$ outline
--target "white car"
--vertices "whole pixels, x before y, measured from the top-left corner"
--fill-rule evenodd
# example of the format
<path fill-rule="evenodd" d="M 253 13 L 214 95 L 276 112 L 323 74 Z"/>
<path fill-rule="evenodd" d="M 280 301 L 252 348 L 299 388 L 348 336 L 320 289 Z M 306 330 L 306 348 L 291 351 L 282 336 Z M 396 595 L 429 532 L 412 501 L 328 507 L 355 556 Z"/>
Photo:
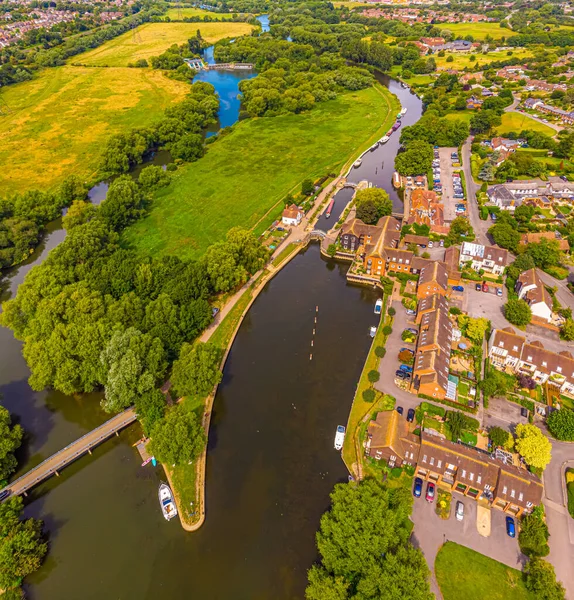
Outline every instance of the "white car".
<path fill-rule="evenodd" d="M 455 514 L 458 521 L 463 521 L 464 517 L 464 505 L 461 501 L 457 501 Z"/>

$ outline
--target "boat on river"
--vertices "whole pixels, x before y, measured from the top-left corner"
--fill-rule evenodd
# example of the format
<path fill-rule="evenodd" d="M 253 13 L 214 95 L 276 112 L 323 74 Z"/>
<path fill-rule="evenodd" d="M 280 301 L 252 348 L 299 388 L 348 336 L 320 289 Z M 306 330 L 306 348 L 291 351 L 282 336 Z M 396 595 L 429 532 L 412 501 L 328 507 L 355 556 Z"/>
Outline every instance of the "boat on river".
<path fill-rule="evenodd" d="M 161 483 L 159 487 L 158 493 L 160 504 L 164 518 L 169 521 L 170 520 L 177 515 L 177 510 L 172 492 L 169 486 L 165 483 Z"/>
<path fill-rule="evenodd" d="M 335 439 L 334 444 L 335 449 L 339 451 L 340 450 L 342 449 L 345 437 L 345 427 L 341 425 L 338 425 L 337 427 Z"/>
<path fill-rule="evenodd" d="M 380 315 L 382 311 L 382 307 L 383 303 L 382 299 L 378 299 L 375 304 L 374 313 Z"/>
<path fill-rule="evenodd" d="M 326 211 L 325 216 L 326 218 L 330 218 L 331 214 L 334 204 L 335 200 L 333 199 L 332 199 L 329 204 Z"/>
<path fill-rule="evenodd" d="M 362 159 L 360 158 L 358 158 L 354 163 L 353 167 L 354 166 L 356 168 L 360 167 L 362 163 Z"/>
<path fill-rule="evenodd" d="M 370 329 L 369 334 L 371 338 L 374 338 L 376 334 L 377 330 L 378 329 L 374 326 L 371 326 Z"/>

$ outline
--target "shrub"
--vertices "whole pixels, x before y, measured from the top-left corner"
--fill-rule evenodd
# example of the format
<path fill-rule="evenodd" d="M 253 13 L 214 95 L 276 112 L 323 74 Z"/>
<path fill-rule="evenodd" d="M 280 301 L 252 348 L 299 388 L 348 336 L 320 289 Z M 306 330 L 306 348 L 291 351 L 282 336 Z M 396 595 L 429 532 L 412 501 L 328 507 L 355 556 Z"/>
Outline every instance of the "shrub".
<path fill-rule="evenodd" d="M 551 434 L 557 439 L 567 441 L 574 441 L 574 412 L 568 409 L 562 408 L 561 410 L 553 411 L 546 421 Z"/>
<path fill-rule="evenodd" d="M 374 402 L 375 398 L 376 395 L 374 390 L 370 388 L 363 391 L 362 396 L 364 401 L 370 403 Z"/>
<path fill-rule="evenodd" d="M 403 471 L 404 470 L 400 467 L 394 467 L 391 471 L 390 476 L 393 478 L 398 479 L 401 475 Z"/>
<path fill-rule="evenodd" d="M 370 371 L 369 371 L 367 376 L 369 381 L 372 383 L 379 381 L 380 377 L 380 373 L 376 370 L 372 370 Z"/>
<path fill-rule="evenodd" d="M 458 315 L 462 314 L 462 311 L 457 307 L 454 306 L 449 309 L 450 314 L 454 315 Z"/>
<path fill-rule="evenodd" d="M 386 352 L 386 348 L 383 346 L 377 346 L 375 349 L 375 354 L 378 358 L 382 358 L 385 356 Z"/>
<path fill-rule="evenodd" d="M 521 529 L 518 538 L 521 551 L 530 558 L 547 556 L 549 552 L 548 540 L 549 536 L 548 528 L 544 520 L 544 510 L 542 506 L 538 506 L 528 515 L 524 517 L 521 523 Z"/>
<path fill-rule="evenodd" d="M 391 326 L 387 325 L 385 325 L 382 330 L 384 335 L 387 336 L 389 336 L 392 332 L 393 331 Z"/>
<path fill-rule="evenodd" d="M 396 309 L 392 307 L 391 306 L 388 310 L 388 315 L 391 316 L 395 316 L 396 314 Z"/>

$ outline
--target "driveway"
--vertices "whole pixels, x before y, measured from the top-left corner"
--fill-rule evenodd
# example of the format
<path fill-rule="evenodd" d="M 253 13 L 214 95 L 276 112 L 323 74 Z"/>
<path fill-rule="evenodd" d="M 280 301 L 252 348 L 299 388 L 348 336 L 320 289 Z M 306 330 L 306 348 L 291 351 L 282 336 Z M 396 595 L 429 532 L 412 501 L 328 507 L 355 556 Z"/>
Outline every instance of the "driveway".
<path fill-rule="evenodd" d="M 440 172 L 440 178 L 442 185 L 442 202 L 444 206 L 444 219 L 446 223 L 451 223 L 457 215 L 455 208 L 456 203 L 464 201 L 454 199 L 453 180 L 452 176 L 453 172 L 451 154 L 457 152 L 458 148 L 439 148 Z"/>
<path fill-rule="evenodd" d="M 524 424 L 528 423 L 528 418 L 521 415 L 521 406 L 502 398 L 490 398 L 488 409 L 485 409 L 482 423 L 485 428 L 489 429 L 495 426 L 514 433 L 516 425 L 520 423 Z"/>
<path fill-rule="evenodd" d="M 476 237 L 476 243 L 487 245 L 491 243 L 486 233 L 492 224 L 489 220 L 485 221 L 480 220 L 478 206 L 476 198 L 477 191 L 481 188 L 474 181 L 472 175 L 470 159 L 471 151 L 471 146 L 473 137 L 469 136 L 462 147 L 462 153 L 463 169 L 465 177 L 467 204 L 467 212 Z"/>
<path fill-rule="evenodd" d="M 509 566 L 521 570 L 526 559 L 519 549 L 517 538 L 511 538 L 506 534 L 505 521 L 506 515 L 501 511 L 495 509 L 491 510 L 491 537 L 484 537 L 477 532 L 477 504 L 474 500 L 457 493 L 453 493 L 450 518 L 446 520 L 441 520 L 435 512 L 435 503 L 427 503 L 424 498 L 426 483 L 423 489 L 423 497 L 414 500 L 413 514 L 411 518 L 415 525 L 411 540 L 413 544 L 421 549 L 433 574 L 431 582 L 436 584 L 434 580 L 434 565 L 436 556 L 441 546 L 448 541 L 453 541 Z M 464 520 L 460 522 L 455 519 L 454 512 L 457 500 L 464 502 L 465 510 Z"/>

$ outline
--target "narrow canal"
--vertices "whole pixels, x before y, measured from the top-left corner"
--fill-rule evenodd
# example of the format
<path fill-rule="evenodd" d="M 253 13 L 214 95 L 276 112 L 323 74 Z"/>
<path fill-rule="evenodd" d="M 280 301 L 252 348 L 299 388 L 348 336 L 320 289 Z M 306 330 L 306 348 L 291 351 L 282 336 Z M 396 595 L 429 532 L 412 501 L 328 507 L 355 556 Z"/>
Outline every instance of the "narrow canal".
<path fill-rule="evenodd" d="M 346 480 L 346 470 L 332 443 L 336 425 L 346 421 L 355 386 L 370 343 L 368 328 L 378 320 L 372 311 L 378 294 L 370 290 L 346 285 L 346 265 L 323 260 L 315 244 L 294 259 L 262 292 L 244 321 L 232 349 L 214 407 L 207 466 L 207 521 L 200 531 L 187 535 L 176 522 L 166 523 L 158 509 L 156 492 L 163 471 L 142 466 L 132 443 L 141 435 L 136 424 L 34 491 L 27 500 L 26 515 L 45 519 L 51 550 L 43 568 L 27 580 L 26 593 L 34 600 L 200 598 L 220 600 L 289 599 L 303 597 L 307 570 L 316 557 L 314 536 L 334 483 Z M 29 434 L 20 457 L 21 471 L 34 465 L 107 418 L 100 410 L 98 394 L 75 398 L 49 391 L 33 392 L 26 383 L 29 372 L 21 354 L 21 345 L 7 329 L 0 328 L 0 390 L 5 405 Z M 356 182 L 363 178 L 388 189 L 399 135 L 370 154 L 356 173 Z M 25 276 L 65 235 L 55 222 L 30 262 L 9 273 L 6 300 Z M 419 100 L 392 81 L 389 85 L 408 109 L 405 124 L 414 122 L 422 112 Z M 377 168 L 383 160 L 389 167 Z"/>

